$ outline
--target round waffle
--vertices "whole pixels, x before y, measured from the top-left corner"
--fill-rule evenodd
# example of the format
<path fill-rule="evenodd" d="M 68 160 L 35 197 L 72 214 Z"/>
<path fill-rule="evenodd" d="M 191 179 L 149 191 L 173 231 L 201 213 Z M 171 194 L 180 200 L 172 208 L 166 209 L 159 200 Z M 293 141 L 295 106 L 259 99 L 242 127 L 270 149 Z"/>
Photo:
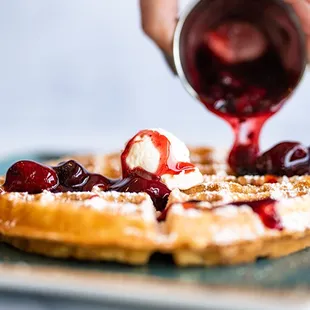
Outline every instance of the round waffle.
<path fill-rule="evenodd" d="M 151 255 L 157 251 L 172 256 L 178 265 L 200 265 L 231 264 L 253 261 L 259 257 L 279 257 L 305 248 L 310 246 L 310 176 L 283 177 L 263 176 L 252 176 L 236 177 L 231 174 L 225 162 L 226 152 L 203 147 L 190 149 L 192 160 L 204 174 L 204 183 L 185 191 L 173 190 L 170 194 L 163 221 L 158 221 L 158 215 L 149 196 L 144 193 L 128 193 L 104 192 L 95 187 L 91 192 L 60 193 L 56 194 L 46 191 L 40 194 L 32 195 L 25 193 L 7 193 L 3 191 L 0 196 L 0 231 L 2 240 L 22 250 L 55 257 L 117 261 L 132 264 L 142 264 L 147 263 Z M 116 178 L 120 176 L 120 165 L 119 154 L 113 154 L 98 156 L 91 155 L 72 157 L 83 165 L 91 172 L 100 173 L 109 177 Z M 262 201 L 268 199 L 275 201 L 273 208 L 282 229 L 276 229 L 266 226 L 259 215 L 249 204 L 253 201 Z"/>

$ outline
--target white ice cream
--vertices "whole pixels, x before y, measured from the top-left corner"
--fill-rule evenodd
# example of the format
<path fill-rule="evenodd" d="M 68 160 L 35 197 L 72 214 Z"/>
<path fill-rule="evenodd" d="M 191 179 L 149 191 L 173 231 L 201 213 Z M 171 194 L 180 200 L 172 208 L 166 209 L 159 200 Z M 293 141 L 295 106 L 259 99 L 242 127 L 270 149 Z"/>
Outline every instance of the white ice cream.
<path fill-rule="evenodd" d="M 142 137 L 138 135 L 134 140 L 136 143 L 133 144 L 130 149 L 127 157 L 126 162 L 129 168 L 132 169 L 139 167 L 151 173 L 156 173 L 160 159 L 160 154 L 156 147 L 153 144 L 150 137 L 146 136 Z"/>
<path fill-rule="evenodd" d="M 160 162 L 161 155 L 158 149 L 154 145 L 150 137 L 146 135 L 142 136 L 138 134 L 135 138 L 133 143 L 130 147 L 128 155 L 126 159 L 126 163 L 130 170 L 139 167 L 151 173 L 156 173 Z M 163 183 L 171 190 L 175 188 L 183 189 L 187 189 L 203 182 L 203 177 L 198 168 L 196 168 L 190 172 L 181 171 L 179 174 L 164 174 L 160 176 Z M 149 129 L 155 131 L 166 137 L 170 143 L 170 154 L 175 162 L 183 162 L 190 163 L 190 153 L 185 144 L 172 134 L 162 129 Z"/>

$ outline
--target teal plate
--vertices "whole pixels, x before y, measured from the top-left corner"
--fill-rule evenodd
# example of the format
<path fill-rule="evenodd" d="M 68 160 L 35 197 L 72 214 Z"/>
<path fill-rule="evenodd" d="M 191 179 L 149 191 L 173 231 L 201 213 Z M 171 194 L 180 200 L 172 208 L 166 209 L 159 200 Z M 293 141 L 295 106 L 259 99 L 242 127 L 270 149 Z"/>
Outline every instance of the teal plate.
<path fill-rule="evenodd" d="M 21 252 L 5 244 L 0 244 L 0 288 L 6 290 L 41 293 L 56 296 L 66 296 L 126 305 L 136 308 L 145 309 L 151 305 L 161 309 L 284 309 L 310 309 L 310 250 L 306 250 L 277 260 L 260 259 L 255 263 L 229 267 L 195 268 L 180 268 L 175 266 L 170 258 L 155 254 L 147 266 L 135 267 L 113 263 L 99 263 L 52 259 Z M 0 162 L 0 174 L 4 173 L 10 164 L 17 158 L 26 158 L 41 161 L 51 158 L 48 156 L 29 155 L 16 157 Z"/>

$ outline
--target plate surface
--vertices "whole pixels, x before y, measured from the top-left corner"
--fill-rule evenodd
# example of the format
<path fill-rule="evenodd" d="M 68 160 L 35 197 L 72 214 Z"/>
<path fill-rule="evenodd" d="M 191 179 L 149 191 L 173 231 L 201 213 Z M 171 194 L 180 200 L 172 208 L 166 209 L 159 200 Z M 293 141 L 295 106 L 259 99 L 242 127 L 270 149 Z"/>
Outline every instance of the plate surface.
<path fill-rule="evenodd" d="M 134 305 L 138 305 L 142 308 L 151 305 L 164 309 L 175 308 L 206 309 L 310 309 L 310 249 L 276 260 L 262 259 L 255 263 L 231 267 L 197 268 L 177 268 L 170 259 L 159 255 L 155 255 L 148 266 L 134 267 L 111 263 L 103 263 L 68 261 L 57 260 L 24 253 L 4 244 L 0 244 L 0 289 L 37 292 L 47 294 L 77 297 L 85 297 L 89 299 Z M 25 156 L 15 156 L 0 162 L 0 174 L 4 173 L 10 164 L 18 158 L 26 158 L 40 161 L 43 157 L 29 154 Z"/>

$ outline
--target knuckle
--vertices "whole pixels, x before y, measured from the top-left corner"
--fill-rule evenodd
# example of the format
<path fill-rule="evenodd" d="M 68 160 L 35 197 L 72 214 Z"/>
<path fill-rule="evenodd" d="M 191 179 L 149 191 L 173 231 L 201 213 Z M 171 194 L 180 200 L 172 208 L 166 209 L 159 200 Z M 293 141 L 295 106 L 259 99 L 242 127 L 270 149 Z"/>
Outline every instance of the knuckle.
<path fill-rule="evenodd" d="M 151 24 L 146 22 L 142 22 L 142 29 L 145 34 L 152 38 L 155 38 L 157 35 L 157 27 L 155 27 Z"/>

